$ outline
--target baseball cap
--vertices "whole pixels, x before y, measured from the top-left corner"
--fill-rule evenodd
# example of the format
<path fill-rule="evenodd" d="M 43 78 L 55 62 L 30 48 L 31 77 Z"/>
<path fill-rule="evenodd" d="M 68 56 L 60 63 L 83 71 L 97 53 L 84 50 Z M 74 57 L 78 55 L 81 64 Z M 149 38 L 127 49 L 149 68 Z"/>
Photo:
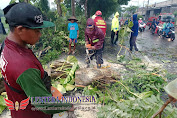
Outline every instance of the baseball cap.
<path fill-rule="evenodd" d="M 13 27 L 20 26 L 26 27 L 28 28 L 35 29 L 42 28 L 51 27 L 55 26 L 55 24 L 49 21 L 47 21 L 43 20 L 43 16 L 41 10 L 36 7 L 24 2 L 16 3 L 8 5 L 7 7 L 3 9 L 6 20 L 6 21 L 9 25 L 10 26 L 15 26 Z"/>

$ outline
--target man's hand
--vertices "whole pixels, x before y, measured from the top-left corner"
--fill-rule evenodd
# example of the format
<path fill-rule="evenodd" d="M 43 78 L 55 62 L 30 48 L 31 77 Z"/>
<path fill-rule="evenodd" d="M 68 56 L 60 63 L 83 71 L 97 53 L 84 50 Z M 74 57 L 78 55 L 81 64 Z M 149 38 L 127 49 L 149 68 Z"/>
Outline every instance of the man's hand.
<path fill-rule="evenodd" d="M 89 43 L 87 40 L 85 45 L 88 45 Z"/>
<path fill-rule="evenodd" d="M 91 49 L 95 50 L 96 48 L 93 46 L 91 46 Z"/>

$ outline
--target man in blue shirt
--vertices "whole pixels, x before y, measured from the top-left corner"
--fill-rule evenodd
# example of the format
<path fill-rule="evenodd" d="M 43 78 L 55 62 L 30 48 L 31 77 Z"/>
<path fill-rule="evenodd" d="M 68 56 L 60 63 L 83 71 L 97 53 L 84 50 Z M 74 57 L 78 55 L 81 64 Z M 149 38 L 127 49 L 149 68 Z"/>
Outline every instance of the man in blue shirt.
<path fill-rule="evenodd" d="M 72 51 L 72 54 L 76 53 L 75 52 L 75 48 L 77 41 L 78 36 L 79 38 L 79 30 L 78 25 L 76 21 L 79 21 L 73 16 L 71 17 L 67 20 L 72 21 L 68 24 L 69 38 L 69 50 L 68 54 L 70 54 Z M 71 52 L 71 45 L 73 42 L 74 44 L 73 52 L 72 50 Z"/>
<path fill-rule="evenodd" d="M 167 36 L 170 31 L 170 28 L 173 27 L 174 27 L 174 26 L 170 20 L 171 19 L 167 20 L 167 24 L 166 24 L 165 28 L 164 32 L 165 30 L 165 32 Z"/>

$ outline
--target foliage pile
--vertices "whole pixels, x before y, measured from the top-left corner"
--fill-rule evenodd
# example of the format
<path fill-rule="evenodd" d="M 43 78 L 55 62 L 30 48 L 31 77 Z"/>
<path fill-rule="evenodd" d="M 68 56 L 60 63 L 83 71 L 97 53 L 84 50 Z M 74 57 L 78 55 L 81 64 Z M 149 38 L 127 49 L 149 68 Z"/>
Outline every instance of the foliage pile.
<path fill-rule="evenodd" d="M 128 100 L 123 101 L 119 101 L 116 103 L 109 103 L 103 107 L 99 109 L 98 117 L 101 118 L 106 118 L 104 117 L 111 118 L 151 118 L 153 114 L 157 112 L 157 111 L 164 103 L 160 98 L 159 96 L 155 96 L 153 95 L 150 97 L 142 99 L 138 98 L 137 99 L 133 98 L 131 98 Z M 164 111 L 162 115 L 162 117 L 169 118 L 176 118 L 177 114 L 176 109 L 177 111 L 177 108 L 172 107 L 172 105 L 168 105 Z"/>
<path fill-rule="evenodd" d="M 61 93 L 66 93 L 66 91 L 70 91 L 74 89 L 75 87 L 75 72 L 78 67 L 78 60 L 73 56 L 68 56 L 66 60 L 62 65 L 62 66 L 57 67 L 55 70 L 59 73 L 57 77 L 56 78 L 52 80 L 52 86 L 56 87 Z M 57 64 L 51 64 L 50 66 L 51 68 L 55 66 Z"/>
<path fill-rule="evenodd" d="M 97 97 L 97 102 L 102 104 L 102 106 L 104 106 L 99 108 L 98 117 L 101 118 L 106 118 L 104 117 L 113 118 L 149 118 L 162 106 L 164 102 L 160 99 L 160 97 L 164 91 L 163 87 L 167 84 L 165 80 L 166 75 L 166 71 L 164 71 L 158 68 L 153 68 L 155 69 L 151 71 L 147 70 L 147 64 L 143 63 L 141 59 L 137 58 L 133 58 L 132 60 L 126 59 L 125 56 L 120 56 L 122 57 L 118 59 L 118 63 L 124 65 L 126 69 L 127 70 L 122 72 L 122 80 L 118 81 L 120 80 L 115 81 L 115 83 L 111 85 L 107 85 L 104 90 L 100 90 L 95 86 L 89 86 L 85 88 L 83 94 L 86 95 L 92 95 L 96 97 Z M 162 114 L 163 118 L 165 116 L 168 118 L 173 118 L 177 117 L 177 115 L 176 108 L 173 108 L 170 104 Z"/>

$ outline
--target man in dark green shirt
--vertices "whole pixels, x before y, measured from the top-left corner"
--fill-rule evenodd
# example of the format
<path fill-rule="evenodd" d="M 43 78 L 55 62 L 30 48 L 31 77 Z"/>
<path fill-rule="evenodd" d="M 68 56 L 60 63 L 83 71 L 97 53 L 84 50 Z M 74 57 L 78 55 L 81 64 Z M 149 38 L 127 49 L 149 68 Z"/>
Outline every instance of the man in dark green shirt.
<path fill-rule="evenodd" d="M 10 32 L 7 37 L 5 41 L 5 45 L 1 54 L 1 60 L 0 58 L 2 74 L 6 84 L 5 85 L 9 101 L 11 101 L 11 106 L 8 108 L 11 109 L 11 114 L 12 118 L 51 118 L 51 114 L 58 113 L 64 111 L 73 110 L 73 105 L 69 103 L 62 103 L 52 104 L 48 103 L 36 104 L 31 104 L 32 100 L 38 98 L 49 98 L 53 96 L 47 89 L 42 79 L 44 78 L 44 70 L 41 64 L 30 49 L 27 46 L 27 44 L 34 45 L 39 39 L 41 35 L 40 29 L 42 28 L 55 26 L 52 22 L 46 21 L 43 20 L 41 11 L 37 8 L 29 4 L 25 3 L 16 3 L 8 6 L 4 9 L 4 14 L 7 22 L 10 28 Z M 31 98 L 29 103 L 23 103 L 25 99 L 28 100 L 27 98 Z M 53 109 L 55 108 L 62 108 L 60 109 Z M 47 102 L 49 101 L 44 101 Z"/>

